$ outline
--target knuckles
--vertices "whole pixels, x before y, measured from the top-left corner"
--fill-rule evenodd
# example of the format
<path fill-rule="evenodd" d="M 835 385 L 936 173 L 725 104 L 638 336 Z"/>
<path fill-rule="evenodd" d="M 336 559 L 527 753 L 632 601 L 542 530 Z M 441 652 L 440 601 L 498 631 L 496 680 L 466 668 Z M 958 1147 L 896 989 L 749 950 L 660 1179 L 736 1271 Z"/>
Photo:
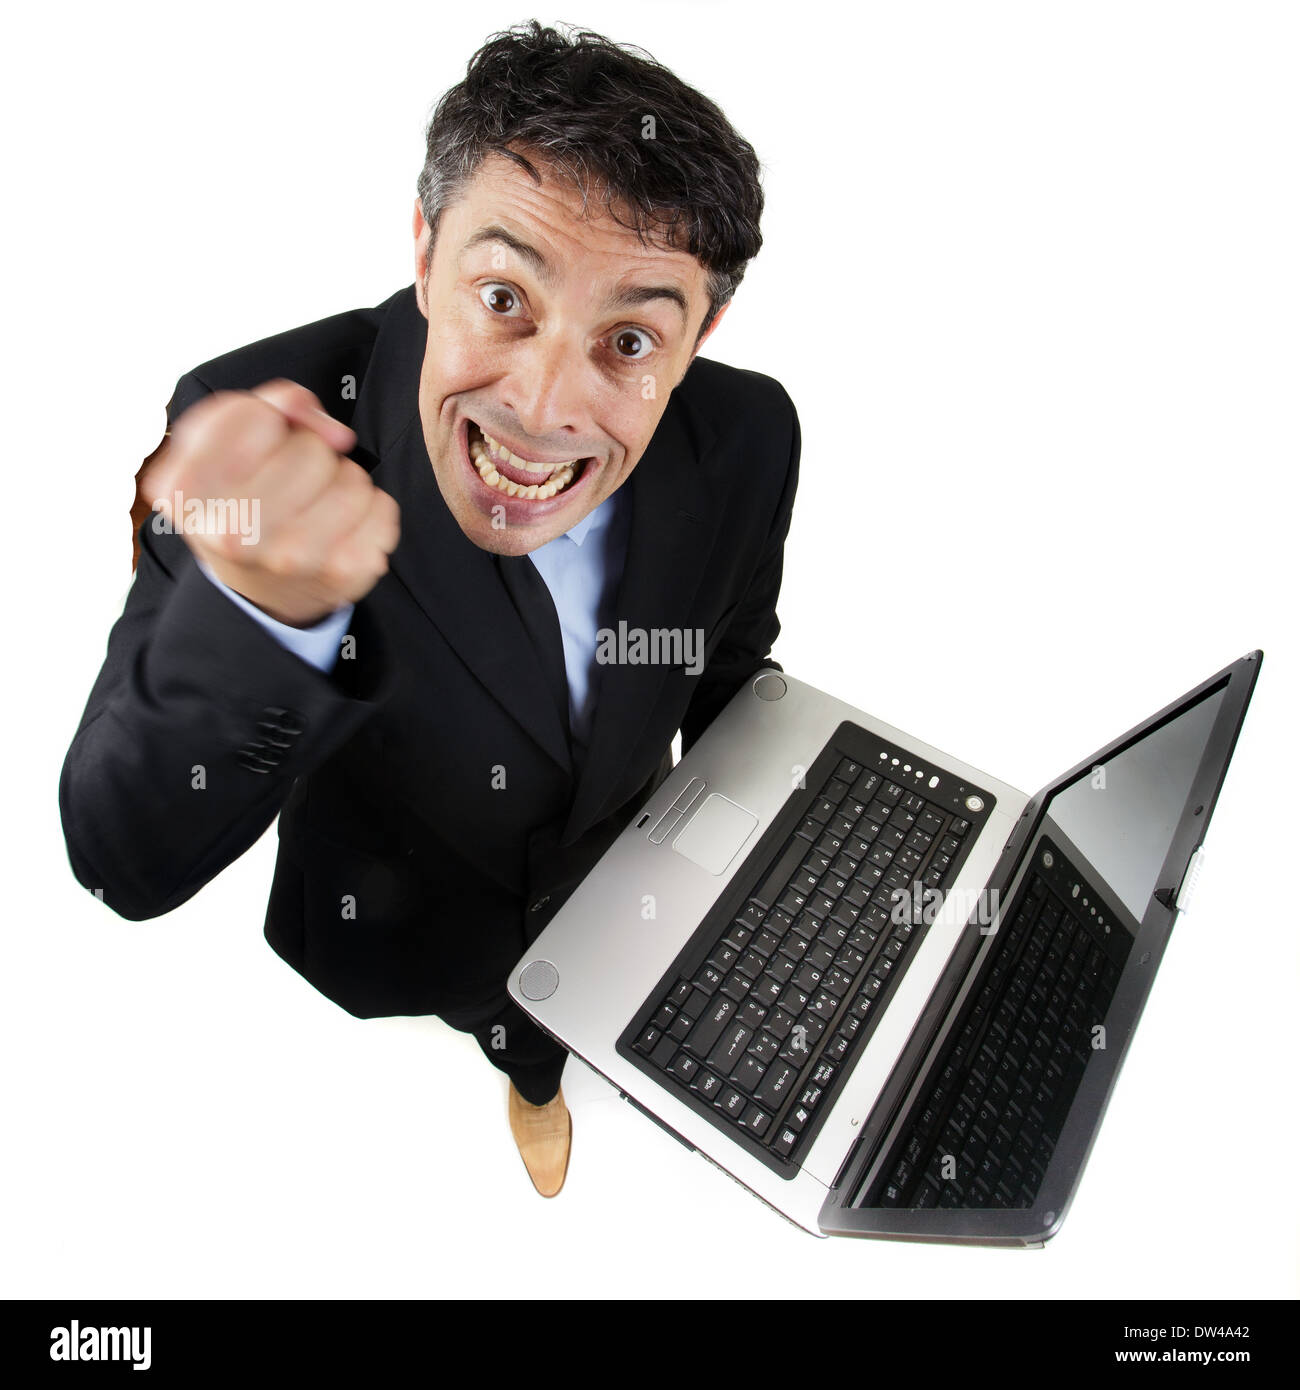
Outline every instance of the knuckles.
<path fill-rule="evenodd" d="M 289 431 L 289 426 L 283 415 L 272 406 L 246 392 L 218 392 L 198 402 L 179 417 L 172 435 L 172 449 L 181 479 L 208 480 L 210 485 L 219 483 L 219 479 L 243 477 L 281 445 Z"/>

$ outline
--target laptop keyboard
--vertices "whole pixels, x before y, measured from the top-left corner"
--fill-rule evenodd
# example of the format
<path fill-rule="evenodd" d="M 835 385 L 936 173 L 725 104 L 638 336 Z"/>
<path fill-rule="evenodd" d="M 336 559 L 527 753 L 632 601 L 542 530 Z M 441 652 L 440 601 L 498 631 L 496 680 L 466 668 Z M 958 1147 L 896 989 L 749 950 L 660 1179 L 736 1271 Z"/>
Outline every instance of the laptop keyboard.
<path fill-rule="evenodd" d="M 1048 851 L 1059 893 L 1042 874 L 1034 873 L 1008 928 L 999 928 L 978 982 L 930 1075 L 934 1083 L 892 1152 L 864 1205 L 880 1207 L 1028 1208 L 1032 1206 L 1094 1046 L 1105 1044 L 1104 1021 L 1132 940 L 1118 924 L 1109 932 L 1086 897 L 1071 896 L 1061 879 L 1069 871 L 1058 852 Z"/>
<path fill-rule="evenodd" d="M 930 800 L 849 756 L 833 763 L 801 819 L 738 912 L 713 929 L 701 953 L 697 937 L 689 954 L 699 968 L 671 971 L 625 1035 L 641 1064 L 710 1109 L 709 1114 L 783 1165 L 795 1165 L 808 1146 L 839 1078 L 845 1076 L 927 927 L 895 910 L 895 892 L 945 888 L 975 833 L 971 820 Z"/>

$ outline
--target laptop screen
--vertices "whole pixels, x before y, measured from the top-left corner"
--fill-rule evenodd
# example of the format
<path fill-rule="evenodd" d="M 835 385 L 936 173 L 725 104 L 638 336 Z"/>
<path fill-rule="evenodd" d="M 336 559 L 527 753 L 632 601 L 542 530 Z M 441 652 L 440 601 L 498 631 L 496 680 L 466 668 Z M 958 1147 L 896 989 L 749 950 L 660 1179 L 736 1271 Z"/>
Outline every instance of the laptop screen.
<path fill-rule="evenodd" d="M 1045 811 L 1092 863 L 1099 875 L 1139 923 L 1143 920 L 1206 749 L 1227 689 L 1226 682 L 1051 796 Z"/>
<path fill-rule="evenodd" d="M 1020 847 L 1032 855 L 998 882 L 1019 885 L 996 931 L 977 944 L 972 934 L 949 965 L 948 992 L 936 991 L 932 1024 L 919 1031 L 859 1146 L 845 1184 L 859 1217 L 844 1218 L 845 1230 L 1038 1244 L 1053 1233 L 1069 1200 L 1173 923 L 1170 916 L 1192 846 L 1203 836 L 1251 692 L 1259 654 L 1254 653 L 1075 769 L 1036 799 L 1044 811 L 1027 825 Z"/>

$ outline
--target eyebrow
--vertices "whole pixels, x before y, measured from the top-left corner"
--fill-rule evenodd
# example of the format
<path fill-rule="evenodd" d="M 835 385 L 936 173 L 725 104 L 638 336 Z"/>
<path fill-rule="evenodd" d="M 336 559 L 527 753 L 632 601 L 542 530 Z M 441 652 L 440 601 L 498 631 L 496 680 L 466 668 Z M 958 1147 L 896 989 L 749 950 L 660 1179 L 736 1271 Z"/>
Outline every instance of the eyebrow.
<path fill-rule="evenodd" d="M 499 224 L 490 224 L 476 230 L 467 240 L 461 250 L 461 255 L 480 245 L 490 242 L 498 242 L 513 250 L 537 275 L 548 288 L 554 288 L 558 278 L 556 269 L 540 250 L 515 235 Z M 633 307 L 660 300 L 667 301 L 677 307 L 684 325 L 689 322 L 690 310 L 686 296 L 680 288 L 673 284 L 628 286 L 618 290 L 606 300 L 606 307 L 614 308 Z"/>

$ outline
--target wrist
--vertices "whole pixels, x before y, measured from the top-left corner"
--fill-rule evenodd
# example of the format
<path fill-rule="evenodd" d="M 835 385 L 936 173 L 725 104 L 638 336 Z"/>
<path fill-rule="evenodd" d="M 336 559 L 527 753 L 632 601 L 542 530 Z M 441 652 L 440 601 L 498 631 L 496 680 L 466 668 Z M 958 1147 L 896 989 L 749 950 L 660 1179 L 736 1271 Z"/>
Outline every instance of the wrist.
<path fill-rule="evenodd" d="M 212 561 L 205 557 L 197 557 L 200 565 L 208 574 L 233 595 L 278 624 L 299 630 L 308 630 L 318 626 L 338 610 L 338 606 L 331 606 L 308 594 L 296 599 L 271 591 L 253 575 Z"/>

